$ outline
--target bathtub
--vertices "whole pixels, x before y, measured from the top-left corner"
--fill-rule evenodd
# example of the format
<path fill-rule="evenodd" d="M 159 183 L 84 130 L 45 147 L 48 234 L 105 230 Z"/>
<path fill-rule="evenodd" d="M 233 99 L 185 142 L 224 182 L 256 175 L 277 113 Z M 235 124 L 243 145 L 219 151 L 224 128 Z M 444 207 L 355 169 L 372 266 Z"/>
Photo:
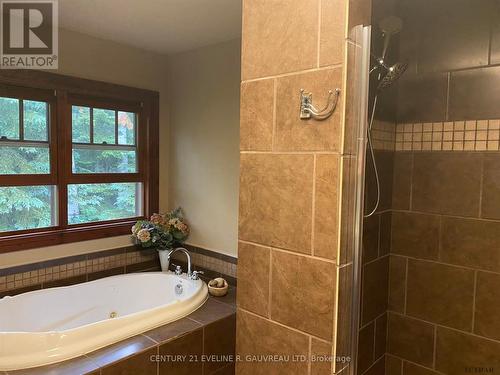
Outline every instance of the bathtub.
<path fill-rule="evenodd" d="M 150 272 L 115 276 L 66 287 L 46 289 L 0 299 L 0 370 L 13 370 L 34 367 L 54 363 L 76 357 L 184 317 L 203 305 L 208 296 L 206 284 L 202 281 L 189 279 L 186 274 L 178 276 L 173 273 Z"/>

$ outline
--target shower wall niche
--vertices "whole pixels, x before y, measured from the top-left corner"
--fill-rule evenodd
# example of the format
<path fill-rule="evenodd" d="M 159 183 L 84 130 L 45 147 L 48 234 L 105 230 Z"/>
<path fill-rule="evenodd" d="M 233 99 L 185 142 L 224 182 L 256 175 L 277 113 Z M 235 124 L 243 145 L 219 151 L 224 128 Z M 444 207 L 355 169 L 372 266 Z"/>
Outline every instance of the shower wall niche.
<path fill-rule="evenodd" d="M 380 95 L 381 104 L 376 114 L 372 134 L 381 183 L 381 204 L 375 215 L 364 220 L 362 290 L 358 367 L 359 374 L 386 374 L 391 375 L 496 373 L 500 370 L 500 104 L 500 4 L 493 0 L 441 0 L 423 3 L 417 0 L 374 1 L 372 16 L 372 51 L 377 51 L 381 39 L 376 23 L 386 15 L 397 15 L 404 22 L 390 61 L 408 61 L 408 70 L 391 90 Z M 373 170 L 367 157 L 365 211 L 373 207 L 376 192 Z"/>

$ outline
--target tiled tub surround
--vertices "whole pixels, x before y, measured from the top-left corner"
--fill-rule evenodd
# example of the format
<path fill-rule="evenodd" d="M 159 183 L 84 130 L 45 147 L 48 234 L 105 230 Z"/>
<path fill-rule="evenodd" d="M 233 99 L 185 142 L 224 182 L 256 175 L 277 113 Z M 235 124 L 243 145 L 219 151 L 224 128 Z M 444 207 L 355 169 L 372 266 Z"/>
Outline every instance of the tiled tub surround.
<path fill-rule="evenodd" d="M 53 365 L 26 370 L 10 371 L 7 375 L 74 375 L 78 374 L 105 375 L 123 374 L 138 375 L 182 375 L 186 374 L 201 375 L 234 375 L 234 363 L 229 360 L 234 355 L 235 337 L 235 298 L 236 290 L 231 286 L 228 296 L 217 298 L 211 297 L 201 308 L 185 318 L 88 354 L 84 356 Z M 172 355 L 184 356 L 174 361 Z"/>
<path fill-rule="evenodd" d="M 156 251 L 131 246 L 131 247 L 115 249 L 46 261 L 2 269 L 0 269 L 0 298 L 6 295 L 13 295 L 37 289 L 68 285 L 94 280 L 99 278 L 131 272 L 156 271 L 160 270 L 158 255 Z M 231 284 L 235 286 L 236 276 L 236 258 L 219 254 L 215 252 L 192 246 L 186 245 L 191 254 L 193 264 L 196 269 L 205 271 L 207 277 L 225 276 Z"/>

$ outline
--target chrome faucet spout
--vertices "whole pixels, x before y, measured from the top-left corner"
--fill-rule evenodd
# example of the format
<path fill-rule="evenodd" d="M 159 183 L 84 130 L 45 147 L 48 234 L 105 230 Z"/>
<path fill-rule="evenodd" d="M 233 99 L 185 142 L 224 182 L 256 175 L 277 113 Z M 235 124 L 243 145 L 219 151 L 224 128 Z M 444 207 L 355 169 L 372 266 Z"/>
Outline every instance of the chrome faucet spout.
<path fill-rule="evenodd" d="M 187 249 L 180 247 L 179 247 L 169 251 L 167 255 L 168 263 L 169 265 L 170 263 L 170 259 L 173 253 L 179 251 L 185 254 L 187 258 L 187 267 L 188 265 L 187 275 L 190 279 L 192 275 L 192 268 L 191 257 Z"/>

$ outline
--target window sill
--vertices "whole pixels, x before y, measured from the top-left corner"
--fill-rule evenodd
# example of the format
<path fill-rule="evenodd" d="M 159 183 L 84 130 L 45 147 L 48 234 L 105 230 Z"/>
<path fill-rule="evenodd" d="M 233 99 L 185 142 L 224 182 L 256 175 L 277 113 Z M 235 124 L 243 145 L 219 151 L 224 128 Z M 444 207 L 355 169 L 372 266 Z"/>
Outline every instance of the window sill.
<path fill-rule="evenodd" d="M 135 224 L 137 219 L 129 220 L 111 223 L 93 223 L 88 225 L 84 225 L 63 229 L 58 228 L 39 231 L 32 231 L 28 233 L 10 234 L 0 236 L 0 253 L 4 253 L 69 243 L 110 237 L 128 234 L 131 234 L 131 227 Z"/>

